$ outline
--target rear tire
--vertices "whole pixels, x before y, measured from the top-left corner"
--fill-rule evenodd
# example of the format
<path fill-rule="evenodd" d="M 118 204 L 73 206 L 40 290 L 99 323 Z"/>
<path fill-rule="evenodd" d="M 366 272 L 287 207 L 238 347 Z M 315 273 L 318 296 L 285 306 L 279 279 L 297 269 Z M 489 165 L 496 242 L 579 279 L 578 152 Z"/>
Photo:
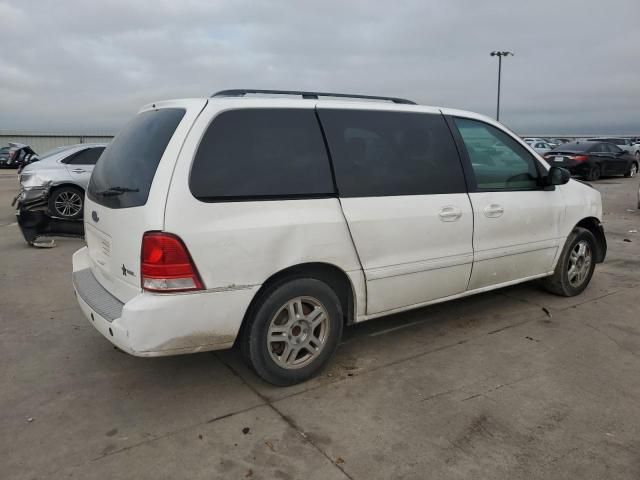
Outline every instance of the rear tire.
<path fill-rule="evenodd" d="M 240 350 L 245 361 L 263 380 L 278 386 L 287 386 L 302 382 L 318 374 L 326 365 L 334 354 L 342 335 L 343 325 L 343 316 L 340 301 L 334 290 L 322 281 L 312 278 L 291 278 L 268 288 L 250 311 L 243 328 L 240 340 Z"/>
<path fill-rule="evenodd" d="M 80 188 L 69 186 L 63 186 L 52 191 L 48 201 L 49 211 L 52 216 L 69 220 L 73 220 L 82 218 L 84 205 L 84 193 Z"/>
<path fill-rule="evenodd" d="M 577 226 L 569 235 L 557 264 L 553 275 L 542 280 L 542 284 L 548 291 L 557 295 L 569 297 L 576 296 L 586 289 L 592 277 L 595 267 L 595 255 L 597 242 L 593 234 L 587 229 Z"/>
<path fill-rule="evenodd" d="M 632 162 L 627 173 L 625 173 L 625 177 L 630 178 L 631 178 L 635 177 L 638 172 L 638 163 L 634 162 Z"/>
<path fill-rule="evenodd" d="M 588 174 L 587 179 L 589 181 L 596 181 L 600 178 L 601 174 L 601 170 L 599 165 L 595 164 L 590 170 Z"/>

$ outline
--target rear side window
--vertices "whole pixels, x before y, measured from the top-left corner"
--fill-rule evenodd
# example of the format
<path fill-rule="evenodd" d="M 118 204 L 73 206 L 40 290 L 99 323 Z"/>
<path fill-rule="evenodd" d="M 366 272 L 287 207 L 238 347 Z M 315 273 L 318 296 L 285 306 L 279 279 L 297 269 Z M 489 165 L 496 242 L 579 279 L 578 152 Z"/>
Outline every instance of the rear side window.
<path fill-rule="evenodd" d="M 466 188 L 462 168 L 453 139 L 442 115 L 421 113 L 331 109 L 318 111 L 327 137 L 334 166 L 339 193 L 343 197 L 358 197 L 458 193 L 465 192 Z"/>
<path fill-rule="evenodd" d="M 185 113 L 185 109 L 168 108 L 156 110 L 151 110 L 138 114 L 116 136 L 102 154 L 93 171 L 87 193 L 92 200 L 102 205 L 112 208 L 126 208 L 144 205 L 147 201 L 152 181 L 161 158 L 169 142 Z"/>
<path fill-rule="evenodd" d="M 604 143 L 606 144 L 602 144 L 606 153 L 614 153 L 614 154 L 623 152 L 621 151 L 623 150 L 616 145 L 612 143 Z"/>
<path fill-rule="evenodd" d="M 104 150 L 104 147 L 96 147 L 94 148 L 88 148 L 79 152 L 76 154 L 71 156 L 68 160 L 63 162 L 64 163 L 74 165 L 95 165 L 98 159 Z"/>
<path fill-rule="evenodd" d="M 334 189 L 330 166 L 320 128 L 314 110 L 290 109 L 242 109 L 223 112 L 214 119 L 203 136 L 193 163 L 189 183 L 192 194 L 201 201 L 242 200 L 277 198 L 310 198 L 334 195 Z"/>

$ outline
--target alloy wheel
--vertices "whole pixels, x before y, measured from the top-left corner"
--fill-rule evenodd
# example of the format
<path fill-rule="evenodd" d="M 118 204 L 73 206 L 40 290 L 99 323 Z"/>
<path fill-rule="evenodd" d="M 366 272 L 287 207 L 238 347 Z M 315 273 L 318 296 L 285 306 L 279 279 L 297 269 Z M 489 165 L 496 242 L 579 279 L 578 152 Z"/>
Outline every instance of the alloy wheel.
<path fill-rule="evenodd" d="M 568 280 L 571 285 L 576 288 L 580 287 L 584 282 L 588 276 L 591 267 L 592 259 L 592 252 L 590 244 L 586 240 L 582 240 L 573 247 L 569 257 L 568 268 Z"/>
<path fill-rule="evenodd" d="M 55 199 L 54 205 L 57 214 L 63 217 L 73 217 L 79 214 L 82 208 L 82 199 L 78 193 L 67 191 L 62 191 Z"/>
<path fill-rule="evenodd" d="M 269 323 L 267 338 L 267 349 L 273 361 L 282 368 L 289 369 L 297 369 L 306 366 L 319 356 L 328 341 L 330 324 L 328 313 L 322 304 L 316 298 L 304 296 L 291 299 L 277 311 Z"/>

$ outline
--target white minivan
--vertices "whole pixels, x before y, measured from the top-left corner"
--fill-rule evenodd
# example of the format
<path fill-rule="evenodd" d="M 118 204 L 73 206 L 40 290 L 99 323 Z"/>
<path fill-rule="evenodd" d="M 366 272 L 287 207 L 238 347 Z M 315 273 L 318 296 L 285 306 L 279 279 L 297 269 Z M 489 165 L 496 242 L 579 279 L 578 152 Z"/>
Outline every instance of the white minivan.
<path fill-rule="evenodd" d="M 170 355 L 238 347 L 245 359 L 264 380 L 280 386 L 305 381 L 326 365 L 337 347 L 345 325 L 539 278 L 552 293 L 568 296 L 580 294 L 589 283 L 596 263 L 604 261 L 606 250 L 600 193 L 588 185 L 571 179 L 566 170 L 550 166 L 515 134 L 488 117 L 463 111 L 417 105 L 404 99 L 310 92 L 230 90 L 205 98 L 165 101 L 145 106 L 118 134 L 99 159 L 88 187 L 85 208 L 86 246 L 73 255 L 73 283 L 80 307 L 93 325 L 118 348 L 137 356 Z"/>

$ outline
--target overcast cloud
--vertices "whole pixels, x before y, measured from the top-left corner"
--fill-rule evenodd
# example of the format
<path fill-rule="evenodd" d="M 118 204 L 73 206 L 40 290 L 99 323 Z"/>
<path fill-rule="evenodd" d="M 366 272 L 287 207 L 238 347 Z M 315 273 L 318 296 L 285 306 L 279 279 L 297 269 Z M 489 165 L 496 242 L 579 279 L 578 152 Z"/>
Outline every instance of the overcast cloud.
<path fill-rule="evenodd" d="M 199 0 L 54 1 L 0 0 L 0 129 L 57 132 L 114 132 L 143 105 L 152 101 L 189 96 L 205 96 L 224 88 L 304 89 L 401 96 L 426 104 L 455 107 L 495 115 L 497 60 L 488 54 L 497 48 L 516 52 L 503 63 L 502 121 L 520 133 L 640 133 L 640 0 L 527 1 L 451 0 L 340 1 L 336 0 L 295 1 Z"/>

